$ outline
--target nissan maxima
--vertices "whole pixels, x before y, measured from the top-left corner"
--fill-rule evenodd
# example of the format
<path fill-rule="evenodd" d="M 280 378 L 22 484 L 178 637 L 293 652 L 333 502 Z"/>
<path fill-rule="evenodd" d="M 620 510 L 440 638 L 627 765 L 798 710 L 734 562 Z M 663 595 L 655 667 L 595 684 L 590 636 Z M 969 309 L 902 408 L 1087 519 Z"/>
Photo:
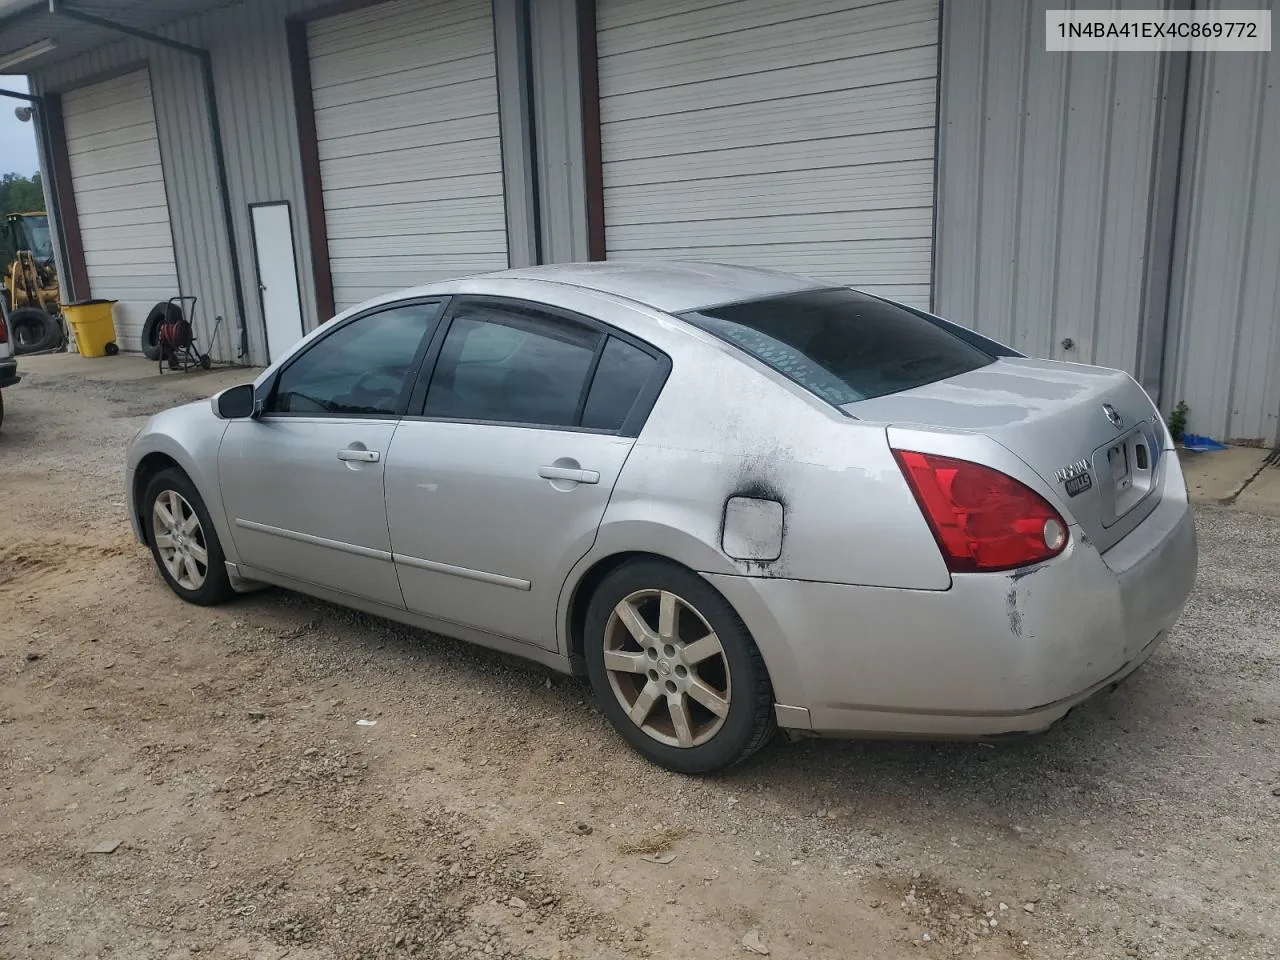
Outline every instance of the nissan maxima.
<path fill-rule="evenodd" d="M 654 762 L 687 774 L 713 771 L 751 756 L 781 727 L 796 735 L 982 738 L 1042 731 L 1094 694 L 1117 685 L 1150 656 L 1177 620 L 1196 574 L 1196 539 L 1180 462 L 1161 416 L 1141 387 L 1121 370 L 1033 359 L 926 312 L 853 289 L 787 274 L 697 262 L 564 264 L 505 271 L 391 293 L 347 310 L 312 332 L 253 381 L 153 417 L 127 451 L 128 504 L 134 530 L 171 589 L 186 602 L 211 605 L 266 584 L 286 588 L 588 676 L 601 709 L 626 741 Z"/>

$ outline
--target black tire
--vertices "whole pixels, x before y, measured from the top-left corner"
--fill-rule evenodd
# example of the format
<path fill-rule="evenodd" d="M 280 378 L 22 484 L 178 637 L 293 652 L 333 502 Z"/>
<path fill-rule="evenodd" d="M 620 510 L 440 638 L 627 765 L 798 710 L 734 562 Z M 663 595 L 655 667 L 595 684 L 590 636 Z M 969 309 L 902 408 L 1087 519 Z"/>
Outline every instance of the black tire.
<path fill-rule="evenodd" d="M 186 474 L 174 467 L 160 472 L 148 484 L 142 500 L 142 518 L 155 563 L 163 579 L 178 596 L 189 603 L 204 606 L 216 605 L 230 599 L 233 593 L 225 565 L 225 558 L 215 529 L 203 500 Z M 170 571 L 161 553 L 157 538 L 155 505 L 158 498 L 172 491 L 179 495 L 195 513 L 199 526 L 190 536 L 205 552 L 207 558 L 203 581 L 193 586 L 181 584 Z"/>
<path fill-rule="evenodd" d="M 170 317 L 180 321 L 184 318 L 181 308 L 176 304 L 165 302 L 158 302 L 153 306 L 144 322 L 141 334 L 141 346 L 143 354 L 147 359 L 156 360 L 161 358 L 161 346 L 159 337 L 160 327 Z"/>
<path fill-rule="evenodd" d="M 200 365 L 203 370 L 210 370 L 212 366 L 212 361 L 209 354 L 202 354 L 199 359 Z"/>
<path fill-rule="evenodd" d="M 53 350 L 62 345 L 62 330 L 57 321 L 44 310 L 25 306 L 10 313 L 9 322 L 15 355 L 31 354 Z"/>
<path fill-rule="evenodd" d="M 107 343 L 104 348 L 106 356 L 116 356 L 119 352 L 119 346 L 113 341 Z"/>
<path fill-rule="evenodd" d="M 772 688 L 764 661 L 744 624 L 727 601 L 704 579 L 676 565 L 655 560 L 629 562 L 606 577 L 591 598 L 585 622 L 585 655 L 590 681 L 600 708 L 627 742 L 648 759 L 679 774 L 703 774 L 713 772 L 745 760 L 766 745 L 776 731 Z M 605 665 L 605 645 L 615 607 L 630 596 L 653 591 L 657 596 L 639 602 L 657 604 L 662 591 L 672 593 L 695 611 L 718 636 L 722 652 L 714 662 L 706 661 L 725 678 L 719 686 L 729 691 L 729 705 L 722 724 L 703 742 L 689 747 L 661 742 L 632 720 L 612 686 Z M 688 610 L 680 616 L 675 633 L 691 641 L 706 630 Z M 620 682 L 644 683 L 676 681 L 677 673 L 663 672 L 663 681 L 655 669 L 643 674 L 618 673 Z M 665 699 L 658 700 L 649 715 L 660 726 L 665 712 L 674 737 L 675 729 Z M 686 697 L 692 719 L 705 712 L 705 722 L 714 725 L 714 715 Z M 657 628 L 656 613 L 643 614 L 650 628 Z M 666 658 L 653 664 L 668 671 L 672 669 Z"/>

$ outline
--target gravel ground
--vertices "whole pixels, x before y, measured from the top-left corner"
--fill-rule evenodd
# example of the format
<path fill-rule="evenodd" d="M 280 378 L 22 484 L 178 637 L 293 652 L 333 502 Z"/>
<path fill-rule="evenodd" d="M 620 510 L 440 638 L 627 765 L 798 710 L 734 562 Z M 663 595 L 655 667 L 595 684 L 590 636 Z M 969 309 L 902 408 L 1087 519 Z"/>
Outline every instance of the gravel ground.
<path fill-rule="evenodd" d="M 712 779 L 684 779 L 647 766 L 624 747 L 592 705 L 586 684 L 510 659 L 285 592 L 262 592 L 215 610 L 190 608 L 171 595 L 127 530 L 120 489 L 122 448 L 148 414 L 213 381 L 195 378 L 108 384 L 29 372 L 10 392 L 0 451 L 0 823 L 0 958 L 573 958 L 662 957 L 897 958 L 902 956 L 1244 958 L 1280 956 L 1280 684 L 1280 521 L 1216 508 L 1200 510 L 1201 581 L 1174 636 L 1132 680 L 1037 739 L 997 744 L 778 742 L 749 764 Z"/>

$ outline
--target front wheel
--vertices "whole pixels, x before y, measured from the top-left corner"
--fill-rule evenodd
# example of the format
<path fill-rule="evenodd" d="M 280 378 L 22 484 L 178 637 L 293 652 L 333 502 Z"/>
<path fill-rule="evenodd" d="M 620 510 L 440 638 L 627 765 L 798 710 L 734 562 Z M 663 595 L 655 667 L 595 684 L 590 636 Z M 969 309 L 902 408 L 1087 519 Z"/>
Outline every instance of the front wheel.
<path fill-rule="evenodd" d="M 203 501 L 188 477 L 176 468 L 159 472 L 148 485 L 143 500 L 144 519 L 148 540 L 159 572 L 174 592 L 188 602 L 199 605 L 215 605 L 228 599 L 233 594 L 218 537 Z"/>
<path fill-rule="evenodd" d="M 640 561 L 624 565 L 606 578 L 591 599 L 585 623 L 585 653 L 590 681 L 601 709 L 628 742 L 649 759 L 678 773 L 696 774 L 712 772 L 744 760 L 766 744 L 775 731 L 772 689 L 763 659 L 736 612 L 708 582 L 681 567 L 658 561 Z"/>

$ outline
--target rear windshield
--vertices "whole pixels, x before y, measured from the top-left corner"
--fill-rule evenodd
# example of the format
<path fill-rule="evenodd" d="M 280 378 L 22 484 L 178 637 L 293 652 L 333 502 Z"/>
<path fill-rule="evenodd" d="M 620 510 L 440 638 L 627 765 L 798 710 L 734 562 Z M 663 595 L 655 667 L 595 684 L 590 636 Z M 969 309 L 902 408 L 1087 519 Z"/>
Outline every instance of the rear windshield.
<path fill-rule="evenodd" d="M 994 358 L 933 323 L 899 306 L 853 290 L 842 288 L 813 291 L 736 303 L 680 315 L 683 319 L 739 348 L 835 406 L 903 391 L 948 378 L 988 365 Z"/>

